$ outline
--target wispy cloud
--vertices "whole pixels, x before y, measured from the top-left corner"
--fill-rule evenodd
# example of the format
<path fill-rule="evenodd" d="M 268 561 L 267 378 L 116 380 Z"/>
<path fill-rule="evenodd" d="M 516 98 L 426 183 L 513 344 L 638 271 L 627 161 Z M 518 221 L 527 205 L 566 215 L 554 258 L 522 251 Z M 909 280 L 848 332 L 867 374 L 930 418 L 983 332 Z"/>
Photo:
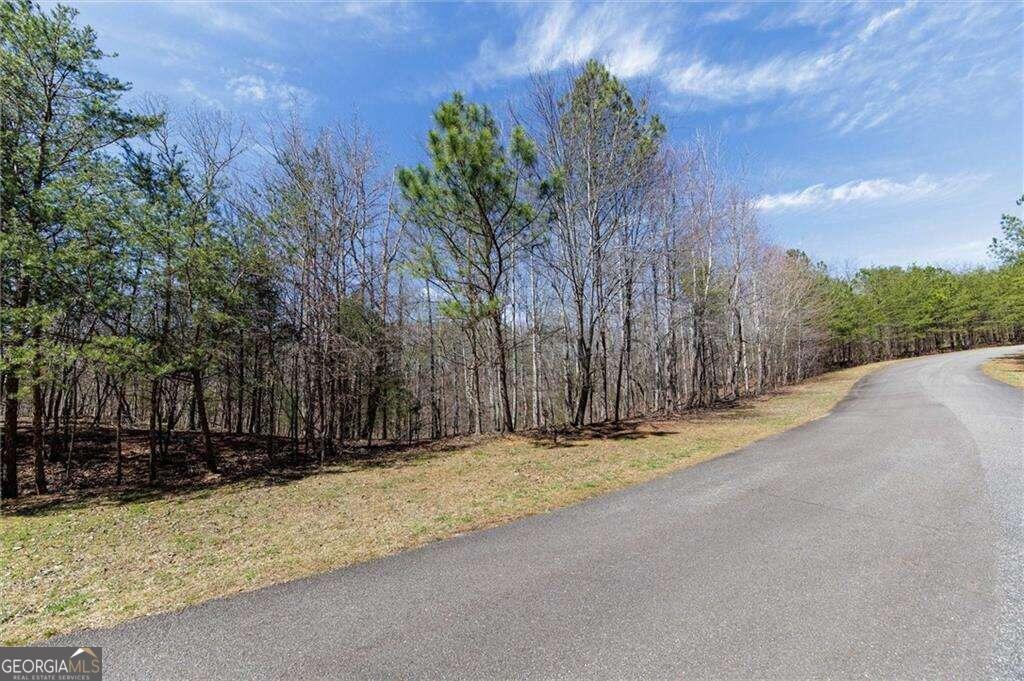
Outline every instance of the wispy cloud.
<path fill-rule="evenodd" d="M 944 101 L 967 108 L 984 93 L 994 93 L 992 106 L 998 106 L 1009 89 L 998 84 L 1021 85 L 1019 62 L 1019 16 L 1011 6 L 908 2 L 897 4 L 834 3 L 812 2 L 773 8 L 766 15 L 760 6 L 727 4 L 683 21 L 684 10 L 664 5 L 580 5 L 560 3 L 523 12 L 513 41 L 483 40 L 476 58 L 457 80 L 482 85 L 535 73 L 555 71 L 593 57 L 601 59 L 620 77 L 648 76 L 665 87 L 666 104 L 681 109 L 711 109 L 734 105 L 769 104 L 788 118 L 817 118 L 841 135 L 926 116 Z M 701 49 L 702 27 L 740 19 L 764 31 L 802 30 L 807 47 L 796 52 L 785 48 L 794 42 L 789 37 L 775 53 L 754 47 L 737 59 L 738 49 L 715 54 Z"/>
<path fill-rule="evenodd" d="M 311 92 L 304 88 L 280 80 L 270 79 L 258 74 L 248 73 L 229 78 L 225 86 L 237 101 L 260 106 L 272 105 L 282 110 L 307 107 L 315 100 Z"/>
<path fill-rule="evenodd" d="M 203 31 L 236 36 L 264 46 L 282 47 L 285 43 L 280 37 L 282 28 L 312 32 L 321 35 L 335 35 L 343 28 L 347 40 L 374 41 L 408 35 L 421 28 L 423 14 L 415 4 L 397 1 L 391 2 L 382 0 L 378 2 L 302 3 L 167 2 L 158 5 L 169 12 L 192 21 Z"/>
<path fill-rule="evenodd" d="M 178 82 L 178 93 L 198 104 L 206 108 L 219 109 L 224 109 L 223 105 L 221 101 L 205 92 L 196 82 L 188 78 L 181 78 Z"/>
<path fill-rule="evenodd" d="M 809 27 L 824 29 L 841 23 L 851 15 L 862 16 L 870 7 L 870 3 L 853 3 L 846 0 L 805 0 L 801 2 L 781 4 L 760 21 L 759 28 L 767 31 L 796 27 Z"/>
<path fill-rule="evenodd" d="M 857 34 L 860 40 L 866 40 L 887 24 L 895 20 L 901 15 L 910 10 L 917 4 L 915 0 L 911 0 L 906 5 L 894 8 L 881 14 L 872 16 L 868 22 Z"/>
<path fill-rule="evenodd" d="M 610 3 L 582 6 L 560 3 L 547 6 L 540 10 L 530 10 L 523 18 L 522 27 L 512 45 L 503 45 L 491 40 L 485 40 L 480 47 L 478 56 L 466 72 L 479 83 L 487 84 L 501 79 L 557 70 L 593 58 L 600 58 L 618 76 L 626 78 L 650 74 L 660 66 L 665 48 L 665 30 L 658 23 L 658 11 L 637 11 L 636 7 Z"/>
<path fill-rule="evenodd" d="M 286 69 L 284 66 L 276 62 L 260 58 L 246 58 L 245 62 L 249 67 L 278 76 L 284 75 Z"/>
<path fill-rule="evenodd" d="M 170 2 L 159 5 L 170 12 L 190 19 L 206 30 L 223 33 L 234 34 L 253 41 L 264 43 L 273 43 L 271 34 L 256 16 L 238 11 L 232 5 L 220 3 L 206 2 Z"/>
<path fill-rule="evenodd" d="M 817 3 L 790 8 L 788 22 L 778 13 L 770 26 L 812 26 L 825 40 L 816 51 L 769 56 L 753 63 L 717 63 L 705 57 L 692 57 L 663 72 L 667 89 L 677 96 L 676 105 L 703 108 L 732 104 L 773 103 L 790 119 L 822 119 L 834 133 L 844 135 L 898 122 L 906 124 L 938 112 L 967 111 L 981 101 L 994 108 L 1013 98 L 1018 103 L 1022 75 L 1019 68 L 1020 14 L 1013 6 L 945 3 L 919 4 L 913 1 L 898 5 L 840 5 Z"/>
<path fill-rule="evenodd" d="M 324 5 L 320 12 L 320 17 L 328 27 L 340 25 L 359 28 L 357 35 L 364 40 L 379 40 L 414 35 L 423 38 L 428 38 L 431 32 L 423 30 L 426 19 L 421 7 L 415 3 L 389 0 L 377 0 L 373 1 L 355 1 Z"/>
<path fill-rule="evenodd" d="M 828 208 L 853 203 L 888 201 L 906 202 L 919 200 L 928 197 L 951 195 L 985 179 L 981 176 L 966 174 L 940 179 L 927 175 L 921 175 L 909 181 L 903 182 L 888 178 L 861 179 L 830 187 L 823 184 L 816 184 L 799 190 L 783 193 L 761 195 L 756 202 L 757 207 L 765 211 L 774 211 Z"/>
<path fill-rule="evenodd" d="M 701 23 L 712 25 L 726 23 L 736 21 L 744 18 L 749 15 L 752 6 L 750 4 L 737 2 L 720 6 L 713 10 L 706 12 L 701 18 Z"/>
<path fill-rule="evenodd" d="M 829 25 L 843 24 L 836 32 L 840 36 L 816 51 L 776 56 L 751 63 L 729 64 L 711 62 L 702 57 L 681 59 L 682 63 L 664 72 L 663 79 L 670 92 L 719 103 L 747 103 L 763 101 L 781 95 L 799 96 L 832 91 L 855 82 L 863 84 L 879 74 L 876 70 L 864 68 L 868 64 L 885 63 L 876 49 L 869 49 L 867 43 L 878 33 L 915 7 L 916 2 L 912 0 L 907 3 L 867 17 L 856 14 L 852 17 L 835 4 L 819 3 L 798 5 L 787 14 L 771 14 L 761 27 L 783 28 L 790 25 L 811 26 L 821 29 Z M 889 71 L 891 78 L 897 71 Z"/>
<path fill-rule="evenodd" d="M 801 55 L 793 57 L 778 57 L 753 65 L 729 66 L 697 60 L 669 70 L 663 74 L 663 81 L 670 92 L 679 95 L 690 95 L 720 102 L 740 102 L 757 101 L 779 93 L 798 94 L 815 85 L 836 69 L 846 59 L 846 50 L 816 55 Z"/>

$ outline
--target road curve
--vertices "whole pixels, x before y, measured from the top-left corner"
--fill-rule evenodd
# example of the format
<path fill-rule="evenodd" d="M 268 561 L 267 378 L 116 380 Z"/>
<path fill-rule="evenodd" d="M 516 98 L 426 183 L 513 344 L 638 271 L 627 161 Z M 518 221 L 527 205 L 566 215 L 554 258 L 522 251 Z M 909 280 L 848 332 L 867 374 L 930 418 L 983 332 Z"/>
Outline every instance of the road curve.
<path fill-rule="evenodd" d="M 585 503 L 339 571 L 128 623 L 113 629 L 81 632 L 50 643 L 103 645 L 106 678 L 569 677 L 779 677 L 1022 678 L 1024 665 L 1024 393 L 981 374 L 981 362 L 1012 350 L 1003 347 L 903 361 L 868 375 L 829 416 L 718 459 Z"/>

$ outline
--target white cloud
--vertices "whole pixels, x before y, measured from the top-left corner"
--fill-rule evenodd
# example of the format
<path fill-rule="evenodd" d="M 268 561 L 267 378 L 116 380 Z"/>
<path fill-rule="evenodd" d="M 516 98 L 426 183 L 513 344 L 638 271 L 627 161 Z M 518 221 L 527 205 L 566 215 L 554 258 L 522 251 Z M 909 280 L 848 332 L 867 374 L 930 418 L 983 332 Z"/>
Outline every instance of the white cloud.
<path fill-rule="evenodd" d="M 217 99 L 209 95 L 200 88 L 193 80 L 186 78 L 181 78 L 178 82 L 178 91 L 182 94 L 206 107 L 218 109 L 223 109 L 222 103 Z"/>
<path fill-rule="evenodd" d="M 234 11 L 231 6 L 222 3 L 202 2 L 168 2 L 160 6 L 173 13 L 190 18 L 203 27 L 218 32 L 236 34 L 253 41 L 266 44 L 272 42 L 271 36 L 261 23 L 251 16 Z"/>
<path fill-rule="evenodd" d="M 268 60 L 257 58 L 246 58 L 245 61 L 250 67 L 278 76 L 284 74 L 285 68 L 280 64 Z"/>
<path fill-rule="evenodd" d="M 249 74 L 233 78 L 227 82 L 227 87 L 237 99 L 246 99 L 258 102 L 263 102 L 267 97 L 267 90 L 266 83 L 263 78 L 258 76 Z"/>
<path fill-rule="evenodd" d="M 237 100 L 258 105 L 273 105 L 283 110 L 308 106 L 315 100 L 313 94 L 304 88 L 277 80 L 272 80 L 256 74 L 245 74 L 227 79 L 226 88 Z"/>
<path fill-rule="evenodd" d="M 783 94 L 796 96 L 833 89 L 853 76 L 859 78 L 863 73 L 862 44 L 915 6 L 914 0 L 906 4 L 868 17 L 866 23 L 849 38 L 852 27 L 864 21 L 858 16 L 850 22 L 851 28 L 841 33 L 844 37 L 816 52 L 776 56 L 755 63 L 739 64 L 718 64 L 699 58 L 686 61 L 661 75 L 670 92 L 720 103 L 747 103 L 761 101 Z M 770 15 L 762 24 L 762 28 L 783 28 L 795 25 L 822 28 L 842 21 L 847 15 L 836 4 L 814 3 L 798 5 L 787 13 Z M 846 123 L 852 130 L 851 120 Z M 856 122 L 869 116 L 863 115 Z"/>
<path fill-rule="evenodd" d="M 817 55 L 774 58 L 758 64 L 745 66 L 730 66 L 707 63 L 701 59 L 672 69 L 663 75 L 663 81 L 670 92 L 679 95 L 689 95 L 720 102 L 748 102 L 761 100 L 779 93 L 797 94 L 816 86 L 846 60 L 847 50 Z"/>
<path fill-rule="evenodd" d="M 858 33 L 859 40 L 867 40 L 879 30 L 887 24 L 891 22 L 907 11 L 913 9 L 917 2 L 912 1 L 903 6 L 892 9 L 879 15 L 873 16 L 866 25 Z"/>
<path fill-rule="evenodd" d="M 469 76 L 479 83 L 489 83 L 501 79 L 553 71 L 594 58 L 600 59 L 619 77 L 628 78 L 652 73 L 661 66 L 665 43 L 664 25 L 659 26 L 657 11 L 643 10 L 637 6 L 608 3 L 597 5 L 578 6 L 571 4 L 560 3 L 526 13 L 523 25 L 512 45 L 500 45 L 486 39 L 481 45 L 477 58 L 468 70 Z"/>
<path fill-rule="evenodd" d="M 780 5 L 778 10 L 772 12 L 761 21 L 760 28 L 764 30 L 774 30 L 793 27 L 811 27 L 822 29 L 843 21 L 850 13 L 860 14 L 868 4 L 855 4 L 841 0 L 824 1 L 820 0 L 807 0 L 803 2 Z"/>
<path fill-rule="evenodd" d="M 425 18 L 417 3 L 392 0 L 372 0 L 325 4 L 317 14 L 321 21 L 328 25 L 341 24 L 347 28 L 351 36 L 366 40 L 378 41 L 402 36 L 406 38 L 412 36 L 419 39 L 429 39 L 431 32 L 423 29 Z M 358 30 L 350 30 L 356 26 Z"/>
<path fill-rule="evenodd" d="M 733 3 L 720 6 L 704 14 L 701 18 L 701 22 L 705 24 L 718 24 L 736 21 L 749 15 L 751 9 L 751 5 L 743 3 Z"/>
<path fill-rule="evenodd" d="M 423 13 L 415 3 L 383 0 L 357 2 L 319 3 L 233 2 L 181 1 L 160 2 L 160 7 L 166 11 L 193 21 L 203 31 L 239 36 L 262 46 L 286 47 L 294 41 L 293 35 L 297 32 L 306 38 L 315 33 L 319 38 L 343 36 L 346 41 L 374 42 L 400 37 L 408 40 L 410 36 L 421 37 L 430 34 L 423 30 Z"/>
<path fill-rule="evenodd" d="M 774 7 L 766 13 L 752 5 L 722 5 L 685 20 L 677 6 L 620 4 L 531 6 L 519 13 L 519 27 L 511 44 L 484 39 L 473 64 L 447 81 L 444 88 L 430 87 L 433 94 L 454 84 L 490 85 L 499 80 L 558 70 L 593 57 L 603 60 L 619 77 L 649 76 L 665 85 L 667 105 L 683 110 L 769 103 L 774 111 L 763 120 L 820 119 L 839 136 L 894 124 L 907 124 L 940 111 L 968 111 L 980 101 L 989 101 L 992 110 L 1014 106 L 1012 93 L 1024 80 L 1019 69 L 1020 19 L 1013 6 L 990 4 L 921 3 L 911 0 L 902 4 L 812 2 Z M 702 48 L 702 32 L 709 23 L 742 20 L 747 13 L 746 23 L 765 31 L 800 31 L 805 48 L 766 50 L 755 42 L 716 55 Z M 793 38 L 764 44 L 793 45 Z"/>
<path fill-rule="evenodd" d="M 937 179 L 928 175 L 921 175 L 910 181 L 902 182 L 889 178 L 861 179 L 830 187 L 823 184 L 817 184 L 792 192 L 762 195 L 755 201 L 758 208 L 766 212 L 815 208 L 826 209 L 845 204 L 853 203 L 887 201 L 909 202 L 929 197 L 952 195 L 985 178 L 975 175 L 959 175 L 943 179 Z"/>
<path fill-rule="evenodd" d="M 625 78 L 652 74 L 661 80 L 672 95 L 719 103 L 745 103 L 759 101 L 782 94 L 799 94 L 817 89 L 849 59 L 854 48 L 842 43 L 821 51 L 776 56 L 759 62 L 717 63 L 703 55 L 689 56 L 669 48 L 669 29 L 684 24 L 662 6 L 613 4 L 585 5 L 558 2 L 539 11 L 525 11 L 514 42 L 507 46 L 485 39 L 468 73 L 477 83 L 488 84 L 497 80 L 553 71 L 593 58 L 602 59 L 616 75 Z M 837 19 L 837 7 L 808 2 L 784 14 L 774 13 L 766 21 L 777 27 L 794 24 L 820 26 Z M 709 11 L 696 20 L 701 24 L 737 21 L 753 11 L 749 5 L 731 4 Z M 869 35 L 895 19 L 903 7 L 873 18 Z"/>
<path fill-rule="evenodd" d="M 155 60 L 160 66 L 168 68 L 177 68 L 203 62 L 210 57 L 207 49 L 193 37 L 185 38 L 162 32 L 159 27 L 141 27 L 137 21 L 127 22 L 121 17 L 100 15 L 96 17 L 90 17 L 90 23 L 96 30 L 101 39 L 101 45 L 105 47 L 112 43 L 117 46 L 116 52 L 144 52 L 146 56 Z"/>

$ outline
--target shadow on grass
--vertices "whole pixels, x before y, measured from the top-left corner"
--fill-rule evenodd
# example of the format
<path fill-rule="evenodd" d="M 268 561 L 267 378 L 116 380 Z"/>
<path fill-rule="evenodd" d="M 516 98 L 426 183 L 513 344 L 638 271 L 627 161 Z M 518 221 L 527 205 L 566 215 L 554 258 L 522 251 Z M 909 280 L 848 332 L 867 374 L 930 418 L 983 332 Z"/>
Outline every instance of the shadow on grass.
<path fill-rule="evenodd" d="M 23 497 L 3 503 L 3 515 L 31 516 L 51 514 L 94 506 L 133 505 L 168 499 L 184 501 L 208 496 L 219 488 L 230 485 L 241 489 L 280 486 L 317 474 L 339 473 L 370 468 L 397 468 L 420 463 L 491 440 L 500 436 L 456 437 L 431 441 L 389 441 L 366 446 L 352 445 L 329 447 L 322 452 L 318 441 L 309 446 L 283 437 L 268 440 L 266 436 L 216 433 L 213 439 L 219 455 L 219 472 L 211 475 L 205 467 L 201 434 L 195 431 L 175 431 L 163 457 L 158 457 L 156 482 L 148 483 L 149 444 L 147 430 L 123 429 L 123 484 L 116 485 L 115 433 L 111 428 L 93 427 L 76 434 L 70 478 L 66 475 L 67 461 L 65 438 L 59 433 L 47 438 L 51 456 L 45 465 L 51 493 L 35 495 L 32 467 L 27 460 L 19 467 L 19 484 Z M 690 422 L 711 418 L 748 419 L 756 410 L 756 401 L 739 400 L 706 408 L 656 415 L 651 418 L 601 422 L 578 428 L 538 429 L 516 433 L 535 447 L 552 450 L 587 446 L 588 442 L 606 440 L 625 442 L 679 434 L 666 426 L 672 422 Z M 270 442 L 274 453 L 267 451 Z"/>
<path fill-rule="evenodd" d="M 742 399 L 729 402 L 720 402 L 708 407 L 691 408 L 681 412 L 671 412 L 659 414 L 646 418 L 599 422 L 578 428 L 569 426 L 557 429 L 539 429 L 522 433 L 535 446 L 551 449 L 585 446 L 588 441 L 599 440 L 619 440 L 628 441 L 651 437 L 660 437 L 678 434 L 678 431 L 661 428 L 656 429 L 649 427 L 651 424 L 701 421 L 709 418 L 722 419 L 742 419 L 752 417 L 757 411 L 756 401 Z M 780 391 L 771 395 L 780 394 L 784 391 Z"/>
<path fill-rule="evenodd" d="M 569 426 L 560 428 L 537 429 L 525 432 L 523 436 L 535 447 L 547 449 L 562 449 L 581 446 L 586 446 L 587 442 L 597 440 L 635 440 L 651 436 L 661 436 L 675 433 L 663 430 L 640 429 L 651 421 L 636 419 L 628 420 L 600 422 L 577 428 Z"/>
<path fill-rule="evenodd" d="M 59 451 L 45 462 L 50 493 L 34 494 L 34 478 L 31 465 L 26 461 L 19 468 L 20 498 L 3 503 L 2 515 L 30 516 L 45 515 L 96 506 L 133 505 L 168 499 L 185 501 L 210 496 L 216 489 L 230 485 L 241 489 L 268 487 L 287 484 L 313 475 L 371 468 L 395 468 L 429 460 L 468 446 L 471 442 L 464 438 L 431 441 L 387 442 L 365 446 L 328 447 L 321 454 L 319 442 L 308 448 L 287 438 L 274 438 L 272 455 L 268 455 L 266 436 L 214 433 L 213 441 L 218 451 L 219 473 L 211 474 L 206 469 L 200 432 L 174 432 L 165 457 L 158 457 L 156 482 L 148 482 L 148 436 L 145 430 L 123 430 L 123 483 L 116 485 L 116 452 L 113 429 L 93 428 L 76 435 L 70 475 L 68 480 L 66 448 L 62 436 L 50 437 L 48 443 L 51 452 Z"/>

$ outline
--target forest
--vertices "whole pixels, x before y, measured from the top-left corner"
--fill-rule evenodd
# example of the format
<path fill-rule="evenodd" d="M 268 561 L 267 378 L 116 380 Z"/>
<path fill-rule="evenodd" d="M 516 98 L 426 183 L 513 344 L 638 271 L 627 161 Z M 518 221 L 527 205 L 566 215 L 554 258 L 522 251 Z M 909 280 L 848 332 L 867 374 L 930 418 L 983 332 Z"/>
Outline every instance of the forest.
<path fill-rule="evenodd" d="M 1016 215 L 1006 215 L 990 249 L 995 266 L 956 270 L 929 266 L 873 267 L 840 274 L 768 238 L 753 186 L 730 167 L 722 142 L 708 135 L 673 143 L 659 114 L 600 63 L 592 60 L 566 75 L 534 78 L 529 98 L 501 120 L 494 111 L 455 92 L 423 123 L 426 154 L 421 165 L 394 169 L 378 150 L 370 121 L 347 121 L 313 131 L 294 118 L 255 130 L 222 110 L 173 111 L 155 99 L 127 105 L 130 86 L 105 71 L 112 65 L 72 8 L 6 0 L 0 6 L 0 366 L 3 402 L 2 497 L 67 490 L 78 486 L 83 442 L 101 432 L 114 484 L 159 484 L 162 473 L 185 448 L 212 475 L 221 469 L 223 435 L 246 436 L 247 456 L 268 463 L 299 459 L 316 465 L 377 444 L 414 443 L 468 434 L 563 430 L 722 405 L 765 393 L 838 367 L 934 352 L 1024 341 L 1024 230 Z M 143 452 L 123 446 L 130 433 L 145 439 Z"/>

